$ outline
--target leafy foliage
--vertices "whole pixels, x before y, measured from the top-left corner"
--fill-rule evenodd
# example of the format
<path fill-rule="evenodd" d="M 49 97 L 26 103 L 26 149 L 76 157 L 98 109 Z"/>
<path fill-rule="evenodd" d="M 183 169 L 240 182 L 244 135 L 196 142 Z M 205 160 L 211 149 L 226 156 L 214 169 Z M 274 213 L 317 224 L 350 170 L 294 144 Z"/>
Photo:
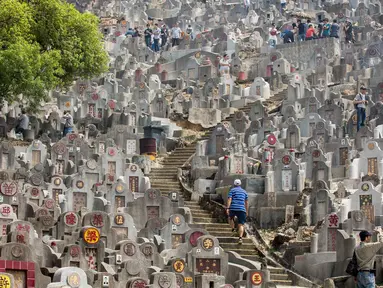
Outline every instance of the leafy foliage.
<path fill-rule="evenodd" d="M 65 88 L 72 84 L 75 79 L 82 78 L 88 79 L 107 71 L 108 56 L 103 48 L 102 35 L 98 29 L 98 21 L 97 17 L 89 13 L 80 14 L 72 5 L 60 0 L 0 0 L 0 100 L 17 101 L 22 94 L 22 100 L 32 108 L 37 108 L 41 102 L 47 100 L 48 91 L 57 87 Z"/>

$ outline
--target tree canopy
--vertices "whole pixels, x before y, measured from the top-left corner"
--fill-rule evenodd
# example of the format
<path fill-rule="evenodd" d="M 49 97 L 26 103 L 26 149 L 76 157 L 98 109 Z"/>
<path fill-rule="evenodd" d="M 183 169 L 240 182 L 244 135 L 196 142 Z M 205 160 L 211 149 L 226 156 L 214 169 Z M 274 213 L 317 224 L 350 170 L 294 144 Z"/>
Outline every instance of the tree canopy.
<path fill-rule="evenodd" d="M 102 36 L 98 28 L 98 18 L 90 13 L 79 13 L 74 6 L 61 0 L 0 0 L 0 101 L 5 100 L 9 102 L 17 101 L 19 95 L 23 94 L 23 99 L 31 108 L 37 108 L 41 102 L 47 100 L 48 91 L 57 88 L 64 88 L 69 86 L 78 78 L 88 79 L 99 75 L 107 70 L 108 57 L 103 47 Z"/>

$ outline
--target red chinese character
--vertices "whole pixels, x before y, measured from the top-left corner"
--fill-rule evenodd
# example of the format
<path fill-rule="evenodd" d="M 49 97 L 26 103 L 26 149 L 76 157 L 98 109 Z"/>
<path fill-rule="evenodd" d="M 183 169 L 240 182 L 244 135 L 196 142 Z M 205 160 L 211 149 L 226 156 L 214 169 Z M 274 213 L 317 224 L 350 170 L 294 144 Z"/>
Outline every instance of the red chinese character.
<path fill-rule="evenodd" d="M 100 227 L 104 226 L 103 222 L 103 218 L 101 214 L 94 214 L 93 216 L 92 225 L 96 227 Z"/>
<path fill-rule="evenodd" d="M 77 218 L 75 214 L 74 213 L 70 213 L 66 215 L 65 218 L 65 223 L 68 225 L 75 225 L 77 221 Z"/>
<path fill-rule="evenodd" d="M 17 229 L 19 231 L 25 231 L 29 233 L 30 231 L 30 227 L 27 225 L 18 224 Z"/>
<path fill-rule="evenodd" d="M 333 227 L 333 226 L 337 227 L 338 225 L 339 218 L 338 217 L 336 214 L 333 214 L 329 216 L 328 219 L 329 223 L 329 227 Z"/>
<path fill-rule="evenodd" d="M 16 242 L 18 243 L 27 244 L 25 243 L 25 239 L 24 235 L 20 234 L 18 234 L 16 238 Z"/>
<path fill-rule="evenodd" d="M 96 242 L 98 239 L 98 238 L 95 231 L 89 231 L 86 236 L 86 241 L 92 243 L 92 242 Z"/>
<path fill-rule="evenodd" d="M 9 206 L 6 206 L 2 208 L 1 214 L 5 216 L 8 216 L 11 212 L 11 210 Z"/>

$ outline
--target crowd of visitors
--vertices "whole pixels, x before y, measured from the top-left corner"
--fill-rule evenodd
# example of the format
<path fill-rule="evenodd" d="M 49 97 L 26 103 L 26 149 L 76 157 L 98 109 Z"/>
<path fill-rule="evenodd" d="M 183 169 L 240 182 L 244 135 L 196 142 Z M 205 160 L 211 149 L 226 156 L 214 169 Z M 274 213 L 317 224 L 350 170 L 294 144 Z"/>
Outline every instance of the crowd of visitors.
<path fill-rule="evenodd" d="M 147 24 L 146 28 L 143 33 L 146 45 L 155 52 L 159 52 L 161 48 L 167 44 L 169 36 L 170 38 L 172 47 L 180 45 L 180 40 L 187 34 L 193 41 L 194 37 L 194 32 L 192 26 L 189 24 L 184 33 L 176 22 L 169 31 L 167 24 L 162 24 L 161 26 L 157 23 L 154 24 Z M 141 33 L 139 32 L 138 28 L 129 28 L 125 34 L 125 37 L 129 35 L 133 37 L 141 37 Z"/>
<path fill-rule="evenodd" d="M 284 44 L 293 42 L 298 41 L 306 41 L 320 38 L 324 38 L 331 37 L 338 38 L 342 27 L 345 33 L 345 39 L 347 43 L 354 42 L 353 31 L 353 27 L 351 21 L 346 21 L 341 27 L 335 18 L 330 24 L 329 19 L 325 18 L 321 22 L 316 24 L 312 23 L 310 19 L 305 20 L 298 19 L 296 23 L 292 23 L 292 25 L 286 28 L 282 28 L 279 32 L 274 22 L 269 29 L 269 45 L 274 48 L 278 41 L 277 35 L 279 34 L 282 39 Z"/>

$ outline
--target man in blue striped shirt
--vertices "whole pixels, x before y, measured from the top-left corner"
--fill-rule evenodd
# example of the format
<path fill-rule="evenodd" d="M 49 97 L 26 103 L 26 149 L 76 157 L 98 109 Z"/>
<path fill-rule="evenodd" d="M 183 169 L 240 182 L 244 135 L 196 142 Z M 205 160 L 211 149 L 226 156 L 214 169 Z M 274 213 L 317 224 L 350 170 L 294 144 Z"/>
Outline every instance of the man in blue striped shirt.
<path fill-rule="evenodd" d="M 229 216 L 229 222 L 233 232 L 235 231 L 235 227 L 234 218 L 237 217 L 238 221 L 238 229 L 239 239 L 238 244 L 242 244 L 242 239 L 244 231 L 244 226 L 248 212 L 248 196 L 245 190 L 241 188 L 241 180 L 237 178 L 234 182 L 234 187 L 229 191 L 226 211 Z"/>

